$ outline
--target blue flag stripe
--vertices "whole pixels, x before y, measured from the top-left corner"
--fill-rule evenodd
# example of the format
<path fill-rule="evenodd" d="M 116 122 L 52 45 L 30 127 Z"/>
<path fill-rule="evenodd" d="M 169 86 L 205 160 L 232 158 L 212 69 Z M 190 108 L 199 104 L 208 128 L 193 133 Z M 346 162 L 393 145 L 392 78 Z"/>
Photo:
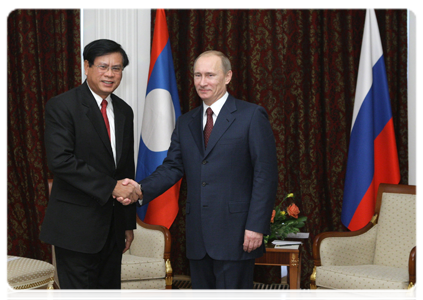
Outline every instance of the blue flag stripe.
<path fill-rule="evenodd" d="M 172 101 L 175 108 L 180 106 L 176 81 L 174 68 L 170 45 L 170 41 L 168 41 L 165 47 L 157 59 L 153 69 L 147 86 L 147 90 L 146 94 L 150 93 L 153 89 L 163 89 L 168 90 L 172 97 Z M 175 115 L 176 119 L 181 115 L 180 109 L 175 109 Z"/>
<path fill-rule="evenodd" d="M 387 87 L 387 82 L 383 54 L 378 61 L 373 67 L 372 71 L 373 75 L 373 83 L 361 106 L 351 133 L 347 165 L 347 172 L 345 180 L 344 195 L 341 220 L 344 225 L 348 226 L 357 208 L 373 180 L 374 172 L 374 141 L 392 117 L 389 101 L 386 101 L 384 97 L 390 97 L 386 95 Z"/>

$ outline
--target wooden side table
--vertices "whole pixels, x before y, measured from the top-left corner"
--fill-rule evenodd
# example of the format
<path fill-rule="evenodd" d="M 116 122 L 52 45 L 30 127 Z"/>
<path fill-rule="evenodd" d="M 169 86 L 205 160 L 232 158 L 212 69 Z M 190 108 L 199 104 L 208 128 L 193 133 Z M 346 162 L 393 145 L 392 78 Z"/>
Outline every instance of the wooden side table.
<path fill-rule="evenodd" d="M 25 291 L 37 288 L 41 286 L 47 285 L 47 300 L 53 300 L 53 296 L 54 270 L 54 266 L 44 261 L 22 257 L 6 255 L 6 260 L 4 265 L 6 281 L 5 288 L 6 295 Z"/>
<path fill-rule="evenodd" d="M 300 289 L 301 267 L 301 258 L 300 249 L 301 245 L 296 246 L 295 249 L 279 248 L 275 248 L 275 245 L 271 244 L 266 244 L 266 253 L 261 257 L 256 259 L 255 262 L 256 265 L 284 266 L 288 266 L 289 280 L 290 289 Z"/>

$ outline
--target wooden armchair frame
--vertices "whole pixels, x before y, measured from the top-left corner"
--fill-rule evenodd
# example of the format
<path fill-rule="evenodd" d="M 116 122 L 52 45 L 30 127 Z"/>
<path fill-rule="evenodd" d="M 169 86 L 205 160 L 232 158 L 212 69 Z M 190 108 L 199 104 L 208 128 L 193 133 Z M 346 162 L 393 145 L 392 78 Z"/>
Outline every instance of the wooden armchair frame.
<path fill-rule="evenodd" d="M 316 267 L 321 266 L 320 249 L 321 242 L 326 238 L 331 237 L 350 237 L 357 236 L 363 234 L 372 228 L 377 223 L 381 207 L 382 197 L 383 193 L 416 194 L 416 186 L 406 185 L 396 184 L 398 185 L 391 184 L 387 184 L 383 183 L 379 185 L 375 209 L 375 213 L 373 217 L 369 223 L 363 228 L 359 230 L 350 232 L 324 232 L 319 234 L 314 238 L 312 246 L 313 257 L 314 263 L 314 267 L 313 272 L 310 278 L 311 279 L 310 286 L 311 289 L 316 289 Z M 415 285 L 416 281 L 416 246 L 410 251 L 409 262 L 409 288 Z"/>

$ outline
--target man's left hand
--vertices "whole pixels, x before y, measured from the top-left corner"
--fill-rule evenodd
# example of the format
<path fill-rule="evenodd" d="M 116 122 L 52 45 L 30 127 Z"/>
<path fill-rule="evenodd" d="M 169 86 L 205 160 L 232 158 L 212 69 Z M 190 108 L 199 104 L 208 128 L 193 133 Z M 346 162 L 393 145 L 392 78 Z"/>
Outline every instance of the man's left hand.
<path fill-rule="evenodd" d="M 248 230 L 245 230 L 244 238 L 243 249 L 244 251 L 249 253 L 254 250 L 261 246 L 263 239 L 263 234 L 261 233 L 256 232 Z"/>
<path fill-rule="evenodd" d="M 131 246 L 132 242 L 134 239 L 134 235 L 133 230 L 126 230 L 125 233 L 125 237 L 126 241 L 125 248 L 123 251 L 124 254 L 127 250 L 129 250 L 130 246 Z"/>

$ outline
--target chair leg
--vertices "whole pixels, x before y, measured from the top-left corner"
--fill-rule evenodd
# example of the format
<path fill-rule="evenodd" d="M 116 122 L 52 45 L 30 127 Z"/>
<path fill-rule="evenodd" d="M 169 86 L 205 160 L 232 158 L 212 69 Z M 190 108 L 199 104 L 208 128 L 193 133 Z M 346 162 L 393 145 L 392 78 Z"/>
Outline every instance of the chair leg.
<path fill-rule="evenodd" d="M 316 266 L 314 266 L 313 272 L 310 277 L 310 289 L 317 289 L 316 282 Z"/>
<path fill-rule="evenodd" d="M 166 261 L 166 289 L 172 289 L 173 277 L 173 271 L 170 260 L 168 258 Z"/>

